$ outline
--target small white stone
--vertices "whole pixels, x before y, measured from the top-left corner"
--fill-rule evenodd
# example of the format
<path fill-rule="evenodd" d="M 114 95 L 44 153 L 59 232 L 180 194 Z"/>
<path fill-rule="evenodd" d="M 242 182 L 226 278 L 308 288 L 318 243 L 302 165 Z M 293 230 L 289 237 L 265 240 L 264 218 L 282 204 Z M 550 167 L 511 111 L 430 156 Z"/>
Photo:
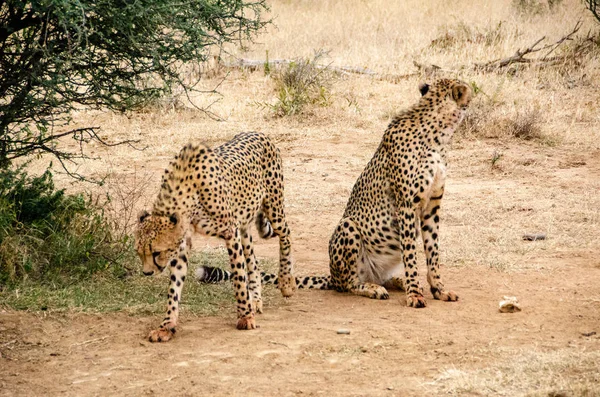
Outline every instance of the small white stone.
<path fill-rule="evenodd" d="M 499 306 L 499 311 L 503 313 L 509 313 L 518 312 L 522 310 L 518 301 L 516 297 L 510 296 L 504 296 L 502 301 L 500 301 Z"/>

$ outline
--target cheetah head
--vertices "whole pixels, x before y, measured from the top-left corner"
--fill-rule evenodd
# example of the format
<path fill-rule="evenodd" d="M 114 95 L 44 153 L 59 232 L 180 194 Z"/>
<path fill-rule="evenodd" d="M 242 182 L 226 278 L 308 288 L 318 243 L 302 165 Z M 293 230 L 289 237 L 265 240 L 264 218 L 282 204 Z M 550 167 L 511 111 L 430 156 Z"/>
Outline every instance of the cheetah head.
<path fill-rule="evenodd" d="M 143 274 L 148 276 L 162 272 L 169 262 L 171 260 L 177 256 L 179 247 L 182 243 L 184 239 L 184 228 L 179 214 L 175 213 L 169 216 L 152 215 L 146 211 L 142 211 L 138 216 L 138 226 L 135 235 L 135 242 L 136 250 L 142 262 L 143 268 Z"/>
<path fill-rule="evenodd" d="M 473 91 L 469 84 L 457 79 L 440 79 L 431 84 L 423 83 L 419 87 L 422 97 L 421 99 L 432 103 L 440 102 L 445 103 L 456 103 L 454 105 L 464 111 L 469 104 L 473 96 Z"/>

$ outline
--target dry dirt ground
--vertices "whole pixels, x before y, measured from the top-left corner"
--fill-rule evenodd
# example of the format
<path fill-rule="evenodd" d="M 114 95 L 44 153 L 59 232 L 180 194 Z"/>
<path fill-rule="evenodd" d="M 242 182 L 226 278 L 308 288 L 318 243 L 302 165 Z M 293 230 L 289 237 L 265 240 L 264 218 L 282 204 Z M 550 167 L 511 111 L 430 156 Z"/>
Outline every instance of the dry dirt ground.
<path fill-rule="evenodd" d="M 151 395 L 155 394 L 200 395 L 406 395 L 438 394 L 485 395 L 563 392 L 568 395 L 598 395 L 600 348 L 600 262 L 597 246 L 559 250 L 542 248 L 564 235 L 550 224 L 542 229 L 523 230 L 519 225 L 522 214 L 535 220 L 539 203 L 558 185 L 560 191 L 599 189 L 600 168 L 597 151 L 593 159 L 582 161 L 568 151 L 509 145 L 507 152 L 516 157 L 544 158 L 557 167 L 534 167 L 535 177 L 525 175 L 504 178 L 491 171 L 480 174 L 453 166 L 447 193 L 444 251 L 457 239 L 465 251 L 491 249 L 479 243 L 476 234 L 486 233 L 498 216 L 514 235 L 501 237 L 525 251 L 537 244 L 535 253 L 516 253 L 519 262 L 511 268 L 495 267 L 486 259 L 452 260 L 453 265 L 442 267 L 446 283 L 461 295 L 457 304 L 430 300 L 426 309 L 407 309 L 402 292 L 394 292 L 389 301 L 379 301 L 328 291 L 300 291 L 286 302 L 279 295 L 269 301 L 258 321 L 261 329 L 245 332 L 234 330 L 234 307 L 217 317 L 183 318 L 181 331 L 167 344 L 150 344 L 145 337 L 161 318 L 132 317 L 116 314 L 43 315 L 34 313 L 4 312 L 0 314 L 2 365 L 0 373 L 0 395 Z M 287 161 L 289 212 L 294 233 L 296 268 L 299 274 L 327 272 L 326 244 L 329 232 L 340 216 L 347 191 L 360 170 L 361 160 L 373 149 L 380 134 L 306 140 L 303 144 L 279 142 Z M 460 163 L 490 149 L 486 143 L 464 144 L 451 156 Z M 498 313 L 498 302 L 503 295 L 516 295 L 520 300 L 524 311 L 513 314 Z M 520 236 L 525 231 L 548 232 L 549 242 L 522 242 Z M 258 255 L 276 257 L 275 243 L 260 243 Z M 493 216 L 484 214 L 500 204 L 504 208 Z M 570 208 L 551 210 L 554 218 Z M 566 198 L 557 198 L 555 207 L 562 207 Z M 489 258 L 486 254 L 472 252 L 471 257 Z M 338 329 L 350 329 L 350 335 L 337 334 Z M 484 213 L 461 218 L 463 212 Z M 598 213 L 587 215 L 597 223 Z"/>
<path fill-rule="evenodd" d="M 596 396 L 600 394 L 600 141 L 598 66 L 597 58 L 572 71 L 523 71 L 513 75 L 462 73 L 458 76 L 481 87 L 478 116 L 484 120 L 480 130 L 458 132 L 449 159 L 449 174 L 443 205 L 441 237 L 442 278 L 461 298 L 456 304 L 434 301 L 428 292 L 428 308 L 407 309 L 402 292 L 392 292 L 389 301 L 379 301 L 328 291 L 299 291 L 289 301 L 272 292 L 255 331 L 236 331 L 233 304 L 217 316 L 198 318 L 185 313 L 185 288 L 180 332 L 166 344 L 149 344 L 145 336 L 162 318 L 116 314 L 0 312 L 0 396 L 71 395 L 307 395 L 350 396 L 491 395 Z M 233 71 L 219 89 L 224 97 L 211 109 L 226 119 L 219 123 L 194 110 L 163 108 L 133 115 L 77 114 L 74 126 L 100 125 L 108 139 L 140 138 L 149 149 L 88 147 L 100 160 L 84 163 L 78 171 L 93 176 L 112 175 L 108 183 L 141 184 L 144 196 L 130 206 L 134 212 L 151 202 L 158 189 L 160 174 L 172 156 L 189 140 L 203 141 L 215 146 L 241 131 L 258 130 L 270 136 L 282 151 L 286 181 L 286 206 L 292 232 L 297 275 L 328 273 L 327 241 L 342 214 L 353 183 L 375 150 L 392 113 L 416 101 L 421 75 L 394 83 L 358 76 L 345 77 L 332 88 L 332 104 L 300 116 L 276 119 L 263 104 L 274 100 L 273 81 L 259 72 Z M 453 18 L 425 2 L 407 1 L 405 8 L 386 10 L 384 1 L 348 2 L 330 0 L 319 2 L 274 1 L 279 27 L 250 57 L 258 58 L 267 48 L 273 58 L 292 58 L 322 47 L 332 48 L 339 65 L 382 65 L 384 71 L 406 72 L 418 56 L 444 65 L 497 58 L 546 34 L 553 39 L 580 17 L 581 3 L 564 1 L 559 18 L 541 17 L 525 23 L 512 15 L 507 2 L 494 2 L 491 12 L 485 2 L 455 1 Z M 477 44 L 469 37 L 445 52 L 429 49 L 429 42 L 449 26 L 471 25 L 483 10 L 494 13 L 476 29 L 477 33 L 504 20 L 497 45 Z M 504 133 L 501 121 L 537 108 L 539 137 L 526 141 Z M 522 313 L 499 314 L 498 303 L 504 295 L 516 296 L 522 304 Z M 260 241 L 256 251 L 261 258 L 277 258 L 277 243 Z M 521 240 L 524 233 L 546 233 L 547 240 L 531 242 Z M 216 245 L 198 238 L 194 246 Z M 216 85 L 220 79 L 206 81 L 206 89 Z M 493 113 L 496 121 L 485 122 L 487 115 Z M 316 15 L 310 21 L 297 15 Z"/>

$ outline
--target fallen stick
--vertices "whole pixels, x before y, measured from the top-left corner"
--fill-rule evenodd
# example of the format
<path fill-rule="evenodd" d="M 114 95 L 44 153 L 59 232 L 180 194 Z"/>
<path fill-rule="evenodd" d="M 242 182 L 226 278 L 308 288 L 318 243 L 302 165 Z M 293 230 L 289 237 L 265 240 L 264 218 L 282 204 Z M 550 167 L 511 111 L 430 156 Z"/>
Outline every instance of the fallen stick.
<path fill-rule="evenodd" d="M 102 341 L 110 337 L 108 336 L 104 336 L 104 337 L 88 340 L 82 342 L 76 343 L 71 344 L 71 347 L 76 346 L 80 346 L 88 344 Z"/>

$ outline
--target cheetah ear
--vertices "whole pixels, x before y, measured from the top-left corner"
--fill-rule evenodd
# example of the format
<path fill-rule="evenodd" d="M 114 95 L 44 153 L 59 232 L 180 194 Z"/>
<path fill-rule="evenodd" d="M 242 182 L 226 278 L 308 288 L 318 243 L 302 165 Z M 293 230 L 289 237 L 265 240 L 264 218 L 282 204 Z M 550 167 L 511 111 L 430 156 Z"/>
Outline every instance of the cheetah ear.
<path fill-rule="evenodd" d="M 146 218 L 150 216 L 150 213 L 148 211 L 144 210 L 143 210 L 138 213 L 138 217 L 139 223 L 142 223 Z"/>
<path fill-rule="evenodd" d="M 430 86 L 426 83 L 423 83 L 419 85 L 419 90 L 422 96 L 424 96 L 429 90 Z"/>
<path fill-rule="evenodd" d="M 180 217 L 178 213 L 174 213 L 169 217 L 169 220 L 174 226 L 175 224 L 176 226 L 180 219 Z"/>
<path fill-rule="evenodd" d="M 462 107 L 467 106 L 471 99 L 471 91 L 470 87 L 465 84 L 457 84 L 452 89 L 452 96 L 454 100 L 458 105 Z"/>

